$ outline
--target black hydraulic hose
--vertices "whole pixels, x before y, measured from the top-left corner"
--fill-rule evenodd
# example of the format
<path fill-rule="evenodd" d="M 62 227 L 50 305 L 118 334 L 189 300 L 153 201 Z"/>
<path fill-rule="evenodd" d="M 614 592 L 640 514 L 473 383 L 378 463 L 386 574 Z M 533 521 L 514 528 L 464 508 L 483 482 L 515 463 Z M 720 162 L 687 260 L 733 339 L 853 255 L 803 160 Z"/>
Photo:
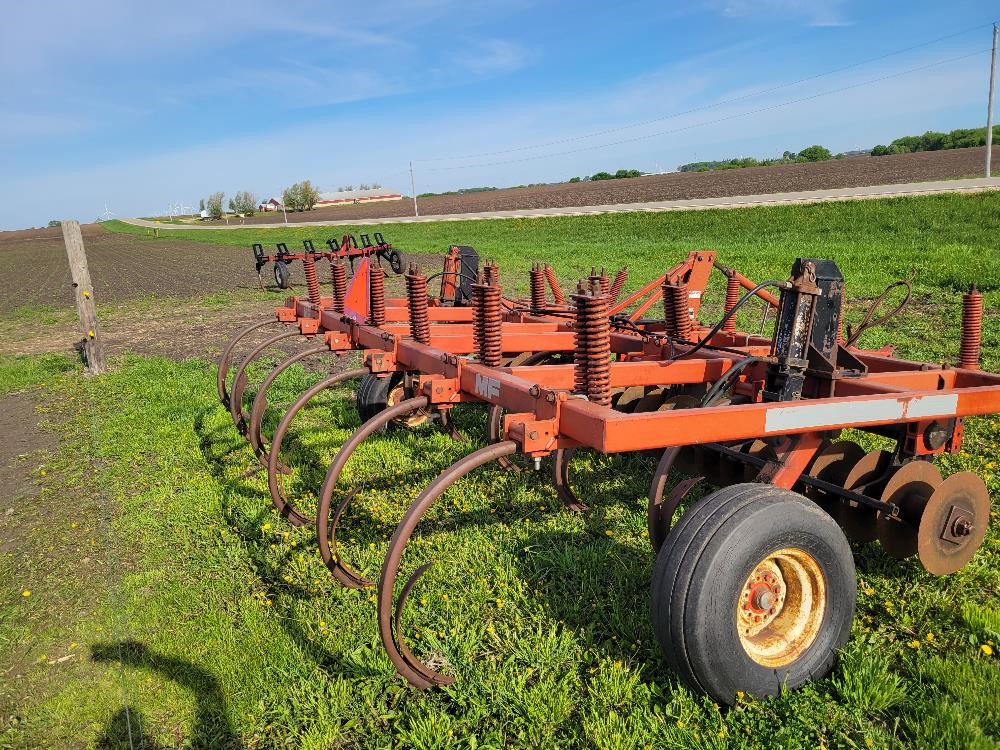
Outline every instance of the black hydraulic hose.
<path fill-rule="evenodd" d="M 741 371 L 751 364 L 765 361 L 761 358 L 752 356 L 744 359 L 739 362 L 731 368 L 718 380 L 713 385 L 701 400 L 701 407 L 710 406 L 715 397 L 719 395 L 726 386 L 730 384 Z"/>
<path fill-rule="evenodd" d="M 768 280 L 758 285 L 746 293 L 698 343 L 693 348 L 669 358 L 671 361 L 688 357 L 706 346 L 713 337 L 718 334 L 727 321 L 733 317 L 743 306 L 761 290 L 770 287 L 775 287 L 784 290 L 790 289 L 790 282 L 773 280 Z"/>

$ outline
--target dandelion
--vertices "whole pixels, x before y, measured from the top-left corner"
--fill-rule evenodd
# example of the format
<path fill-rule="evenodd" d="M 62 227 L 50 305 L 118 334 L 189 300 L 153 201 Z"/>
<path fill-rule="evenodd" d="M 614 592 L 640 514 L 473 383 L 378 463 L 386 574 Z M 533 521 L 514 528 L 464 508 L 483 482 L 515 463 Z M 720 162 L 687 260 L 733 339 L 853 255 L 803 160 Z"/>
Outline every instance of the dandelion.
<path fill-rule="evenodd" d="M 987 656 L 993 656 L 993 648 L 988 644 L 982 644 L 980 649 L 983 654 Z"/>
<path fill-rule="evenodd" d="M 921 641 L 918 639 L 914 639 L 914 640 L 909 641 L 908 646 L 913 649 L 919 649 L 921 645 Z"/>
<path fill-rule="evenodd" d="M 263 531 L 267 531 L 271 529 L 272 528 L 270 523 L 266 523 L 262 525 L 261 530 Z"/>
<path fill-rule="evenodd" d="M 22 597 L 26 598 L 30 597 L 32 592 L 26 589 L 22 591 Z"/>
<path fill-rule="evenodd" d="M 613 536 L 613 532 L 609 529 L 610 530 L 606 530 L 605 534 L 609 537 L 611 537 Z"/>
<path fill-rule="evenodd" d="M 874 746 L 874 742 L 870 737 L 866 737 L 865 740 L 866 745 L 870 748 Z"/>
<path fill-rule="evenodd" d="M 929 642 L 933 641 L 935 636 L 933 632 L 928 632 L 926 636 L 925 635 L 925 640 Z"/>
<path fill-rule="evenodd" d="M 504 603 L 502 599 L 497 599 L 496 601 L 496 605 L 498 609 L 502 609 L 504 607 Z"/>
<path fill-rule="evenodd" d="M 743 700 L 745 695 L 744 691 L 736 691 L 736 696 L 739 701 Z"/>

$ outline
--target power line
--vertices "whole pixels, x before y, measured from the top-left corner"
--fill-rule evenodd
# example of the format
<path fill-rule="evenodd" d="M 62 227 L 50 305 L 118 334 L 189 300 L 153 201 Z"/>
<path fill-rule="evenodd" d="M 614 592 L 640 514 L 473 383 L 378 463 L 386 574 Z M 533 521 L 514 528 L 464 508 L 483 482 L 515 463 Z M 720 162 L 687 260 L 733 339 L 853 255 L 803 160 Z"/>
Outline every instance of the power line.
<path fill-rule="evenodd" d="M 853 69 L 894 56 L 925 47 L 981 29 L 993 24 L 979 24 L 975 26 L 850 64 L 757 91 L 705 105 L 656 117 L 651 119 L 576 136 L 563 138 L 543 143 L 462 156 L 432 157 L 421 159 L 414 159 L 414 163 L 440 161 L 455 161 L 499 155 L 543 148 L 582 140 L 632 129 L 746 100 L 838 73 Z"/>
<path fill-rule="evenodd" d="M 673 134 L 774 110 L 838 93 L 877 83 L 953 62 L 963 60 L 991 50 L 982 49 L 971 53 L 938 61 L 891 74 L 775 104 L 677 128 L 659 131 L 630 138 L 580 148 L 516 159 L 445 167 L 431 167 L 424 170 L 435 172 L 496 166 L 537 160 L 601 149 L 640 141 L 665 135 Z"/>

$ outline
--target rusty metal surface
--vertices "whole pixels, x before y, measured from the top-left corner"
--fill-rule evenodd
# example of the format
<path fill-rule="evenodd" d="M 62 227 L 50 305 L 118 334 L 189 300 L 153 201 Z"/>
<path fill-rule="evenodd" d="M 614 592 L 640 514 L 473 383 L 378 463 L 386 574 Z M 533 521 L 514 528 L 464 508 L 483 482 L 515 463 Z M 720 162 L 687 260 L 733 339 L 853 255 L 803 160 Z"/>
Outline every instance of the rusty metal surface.
<path fill-rule="evenodd" d="M 369 373 L 366 368 L 358 368 L 333 375 L 317 383 L 304 392 L 289 408 L 278 424 L 271 442 L 271 449 L 268 456 L 267 473 L 269 490 L 273 505 L 280 515 L 293 525 L 299 526 L 311 524 L 313 519 L 299 512 L 285 495 L 282 467 L 280 459 L 280 449 L 292 421 L 305 404 L 321 392 L 333 386 L 349 380 L 362 377 Z"/>
<path fill-rule="evenodd" d="M 268 456 L 268 450 L 262 431 L 263 417 L 268 405 L 267 400 L 267 393 L 270 387 L 278 377 L 292 365 L 314 355 L 330 352 L 328 345 L 310 348 L 293 354 L 275 366 L 258 388 L 251 407 L 248 433 L 247 437 L 255 453 L 262 465 L 266 467 Z"/>
<path fill-rule="evenodd" d="M 243 396 L 248 384 L 246 369 L 254 360 L 279 341 L 300 335 L 296 329 L 279 333 L 265 340 L 252 349 L 238 366 L 235 371 L 230 397 L 229 410 L 235 426 L 242 435 L 247 436 L 248 426 L 243 406 Z"/>
<path fill-rule="evenodd" d="M 427 407 L 428 398 L 421 396 L 404 400 L 375 415 L 359 427 L 345 442 L 335 456 L 328 470 L 320 492 L 316 519 L 317 541 L 321 557 L 335 579 L 348 588 L 361 588 L 373 586 L 374 582 L 364 577 L 347 564 L 337 552 L 336 533 L 339 522 L 347 506 L 356 493 L 355 489 L 349 490 L 331 517 L 330 511 L 333 494 L 343 469 L 350 457 L 367 438 L 379 432 L 394 420 L 416 412 Z"/>
<path fill-rule="evenodd" d="M 394 606 L 393 597 L 403 552 L 420 520 L 433 504 L 454 482 L 479 467 L 500 457 L 513 454 L 518 449 L 515 441 L 503 441 L 477 450 L 457 462 L 440 474 L 420 495 L 408 509 L 391 539 L 378 584 L 378 619 L 380 638 L 396 671 L 415 687 L 424 688 L 453 683 L 453 678 L 443 674 L 421 662 L 407 647 L 401 628 L 403 608 L 408 594 L 421 575 L 430 567 L 430 563 L 420 567 L 408 580 L 399 598 L 398 606 Z"/>
<path fill-rule="evenodd" d="M 236 348 L 243 339 L 255 331 L 266 326 L 275 325 L 286 325 L 280 320 L 269 318 L 250 325 L 243 329 L 233 337 L 221 354 L 218 366 L 217 381 L 217 388 L 219 400 L 228 411 L 230 404 L 230 396 L 228 388 L 228 374 L 231 367 Z"/>

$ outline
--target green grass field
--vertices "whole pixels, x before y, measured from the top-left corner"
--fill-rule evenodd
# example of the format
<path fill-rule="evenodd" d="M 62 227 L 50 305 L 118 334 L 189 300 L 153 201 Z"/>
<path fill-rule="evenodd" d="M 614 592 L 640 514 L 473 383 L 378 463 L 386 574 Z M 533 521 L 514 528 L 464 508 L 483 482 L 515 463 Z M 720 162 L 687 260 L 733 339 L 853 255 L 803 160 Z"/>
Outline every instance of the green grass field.
<path fill-rule="evenodd" d="M 215 395 L 213 363 L 127 356 L 107 376 L 85 380 L 68 356 L 0 358 L 0 396 L 35 392 L 63 449 L 29 458 L 45 515 L 0 557 L 0 707 L 5 715 L 0 747 L 128 747 L 125 716 L 144 747 L 655 748 L 994 748 L 1000 742 L 1000 596 L 1000 538 L 994 526 L 975 560 L 959 574 L 935 579 L 912 561 L 893 561 L 875 544 L 856 549 L 860 594 L 852 638 L 832 676 L 774 700 L 745 700 L 728 710 L 686 690 L 662 663 L 647 613 L 653 554 L 646 539 L 645 498 L 655 456 L 584 457 L 574 481 L 591 510 L 577 516 L 563 511 L 545 473 L 511 474 L 487 467 L 454 486 L 431 514 L 404 561 L 404 577 L 424 560 L 437 560 L 410 597 L 408 630 L 414 650 L 448 664 L 458 683 L 450 688 L 417 693 L 396 678 L 379 642 L 372 593 L 345 590 L 332 584 L 308 530 L 288 529 L 271 509 L 263 475 Z M 914 304 L 888 331 L 871 331 L 864 345 L 896 342 L 901 354 L 936 361 L 955 360 L 961 292 L 974 279 L 987 294 L 984 367 L 1000 370 L 1000 262 L 1000 193 L 741 210 L 390 226 L 386 237 L 402 249 L 427 255 L 454 243 L 470 244 L 500 263 L 504 279 L 523 291 L 531 261 L 547 260 L 569 281 L 597 264 L 631 266 L 633 287 L 676 262 L 689 248 L 711 247 L 754 279 L 785 277 L 795 256 L 835 257 L 847 276 L 850 320 L 859 321 L 869 300 L 895 279 L 917 271 Z M 483 442 L 484 413 L 471 405 L 456 415 L 471 444 L 458 444 L 432 429 L 395 430 L 369 440 L 348 465 L 344 485 L 362 489 L 344 524 L 343 554 L 369 576 L 376 574 L 389 537 L 409 501 L 445 467 Z M 315 492 L 335 450 L 358 423 L 349 387 L 324 395 L 295 425 L 292 489 Z M 939 460 L 943 473 L 977 470 L 1000 501 L 1000 419 L 969 420 L 963 453 Z M 185 238 L 238 245 L 326 237 L 314 229 L 177 232 Z M 271 403 L 287 403 L 319 376 L 295 369 L 277 381 Z"/>

